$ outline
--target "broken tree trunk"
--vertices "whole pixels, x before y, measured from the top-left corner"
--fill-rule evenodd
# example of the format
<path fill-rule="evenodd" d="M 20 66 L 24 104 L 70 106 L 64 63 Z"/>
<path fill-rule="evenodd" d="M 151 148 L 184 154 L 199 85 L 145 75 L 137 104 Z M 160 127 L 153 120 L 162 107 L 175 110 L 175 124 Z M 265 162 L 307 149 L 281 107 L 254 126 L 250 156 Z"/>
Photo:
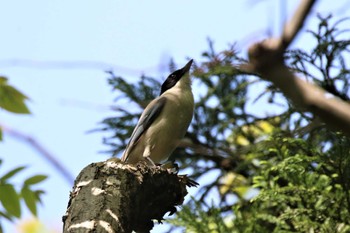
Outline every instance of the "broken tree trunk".
<path fill-rule="evenodd" d="M 123 163 L 118 159 L 113 158 L 103 162 L 90 164 L 81 171 L 76 180 L 71 194 L 66 213 L 63 217 L 64 227 L 64 233 L 73 233 L 104 232 L 112 233 L 149 232 L 153 227 L 153 220 L 162 221 L 164 216 L 168 211 L 172 215 L 176 210 L 176 206 L 182 204 L 187 193 L 186 186 L 195 186 L 198 184 L 185 176 L 181 176 L 160 167 L 148 167 L 145 163 L 140 163 L 135 166 Z"/>

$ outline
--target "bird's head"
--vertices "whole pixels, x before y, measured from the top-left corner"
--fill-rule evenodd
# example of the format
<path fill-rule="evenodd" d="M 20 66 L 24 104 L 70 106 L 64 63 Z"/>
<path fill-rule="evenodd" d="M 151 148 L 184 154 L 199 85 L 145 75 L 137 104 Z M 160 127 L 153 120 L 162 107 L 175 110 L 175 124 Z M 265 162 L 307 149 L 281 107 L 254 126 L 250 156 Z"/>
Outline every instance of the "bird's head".
<path fill-rule="evenodd" d="M 191 59 L 184 67 L 175 71 L 169 75 L 162 85 L 160 95 L 161 95 L 166 91 L 172 88 L 177 84 L 182 84 L 190 86 L 191 82 L 189 75 L 189 71 L 193 62 L 193 59 Z"/>

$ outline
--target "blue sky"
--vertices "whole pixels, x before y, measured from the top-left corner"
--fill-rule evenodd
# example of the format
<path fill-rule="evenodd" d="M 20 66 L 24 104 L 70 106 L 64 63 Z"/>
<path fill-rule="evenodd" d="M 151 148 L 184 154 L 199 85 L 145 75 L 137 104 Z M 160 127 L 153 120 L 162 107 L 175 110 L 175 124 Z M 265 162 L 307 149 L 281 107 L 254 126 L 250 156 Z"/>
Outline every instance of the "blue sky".
<path fill-rule="evenodd" d="M 243 52 L 250 43 L 266 37 L 268 31 L 277 36 L 281 27 L 281 1 L 273 0 L 257 1 L 251 0 L 223 1 L 161 1 L 111 0 L 95 1 L 41 0 L 27 1 L 13 0 L 0 2 L 0 26 L 1 30 L 0 57 L 0 75 L 9 77 L 9 82 L 30 97 L 28 104 L 33 114 L 25 116 L 14 115 L 0 110 L 0 123 L 20 131 L 33 137 L 60 160 L 75 177 L 83 167 L 91 163 L 107 159 L 107 155 L 98 152 L 107 148 L 102 145 L 102 133 L 87 134 L 86 132 L 97 127 L 100 120 L 116 114 L 108 109 L 116 95 L 107 84 L 107 74 L 103 71 L 112 69 L 117 75 L 121 75 L 131 81 L 137 80 L 142 73 L 164 79 L 167 74 L 167 65 L 171 56 L 180 67 L 189 57 L 201 62 L 201 53 L 208 48 L 207 40 L 209 36 L 215 43 L 215 48 L 220 51 L 237 40 Z M 50 178 L 39 186 L 47 192 L 43 197 L 43 205 L 39 209 L 39 217 L 48 225 L 61 230 L 61 217 L 65 211 L 71 186 L 58 174 L 56 170 L 28 145 L 5 134 L 5 139 L 0 145 L 0 157 L 4 162 L 0 169 L 0 175 L 17 166 L 28 165 L 27 169 L 13 181 L 19 185 L 22 178 L 37 174 L 47 174 Z M 348 13 L 346 0 L 330 1 L 323 0 L 313 10 L 322 13 L 333 12 L 340 17 L 344 17 Z M 290 15 L 298 2 L 289 0 L 286 11 Z M 295 45 L 304 45 L 308 43 L 308 38 L 300 36 Z M 6 224 L 6 232 L 13 232 L 12 224 Z M 24 219 L 30 218 L 28 211 L 24 211 Z M 315 20 L 310 20 L 307 26 L 314 25 Z M 162 232 L 159 227 L 153 232 Z"/>

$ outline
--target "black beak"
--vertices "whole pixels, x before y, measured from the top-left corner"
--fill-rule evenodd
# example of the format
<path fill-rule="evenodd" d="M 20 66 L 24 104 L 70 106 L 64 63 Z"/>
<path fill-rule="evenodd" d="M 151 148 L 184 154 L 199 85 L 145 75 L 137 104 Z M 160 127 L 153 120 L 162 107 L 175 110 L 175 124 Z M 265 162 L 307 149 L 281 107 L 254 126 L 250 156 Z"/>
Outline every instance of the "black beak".
<path fill-rule="evenodd" d="M 176 85 L 176 84 L 190 69 L 193 62 L 193 59 L 191 59 L 184 67 L 175 71 L 171 74 L 168 77 L 164 82 L 162 85 L 160 95 L 164 94 L 163 93 L 171 88 Z"/>
<path fill-rule="evenodd" d="M 181 69 L 182 73 L 181 71 L 182 75 L 180 76 L 182 76 L 187 73 L 190 69 L 193 62 L 193 59 L 192 59 Z"/>

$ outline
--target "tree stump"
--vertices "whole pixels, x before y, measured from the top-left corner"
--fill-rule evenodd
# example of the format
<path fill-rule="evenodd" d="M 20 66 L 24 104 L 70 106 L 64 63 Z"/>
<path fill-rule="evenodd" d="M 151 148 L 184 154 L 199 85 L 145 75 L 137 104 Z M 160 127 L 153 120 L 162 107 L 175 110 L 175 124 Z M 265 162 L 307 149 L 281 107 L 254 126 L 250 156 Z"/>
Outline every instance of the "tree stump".
<path fill-rule="evenodd" d="M 125 233 L 130 233 L 133 231 L 140 233 L 149 232 L 153 227 L 153 220 L 162 221 L 165 214 L 170 211 L 170 215 L 176 212 L 176 206 L 181 205 L 187 193 L 186 186 L 195 186 L 199 184 L 189 179 L 186 175 L 182 176 L 178 175 L 171 171 L 160 167 L 150 167 L 140 161 L 136 166 L 122 163 L 119 159 L 112 158 L 104 162 L 93 163 L 84 168 L 77 177 L 72 191 L 70 197 L 66 213 L 63 217 L 64 227 L 63 233 L 86 233 L 90 232 Z"/>

